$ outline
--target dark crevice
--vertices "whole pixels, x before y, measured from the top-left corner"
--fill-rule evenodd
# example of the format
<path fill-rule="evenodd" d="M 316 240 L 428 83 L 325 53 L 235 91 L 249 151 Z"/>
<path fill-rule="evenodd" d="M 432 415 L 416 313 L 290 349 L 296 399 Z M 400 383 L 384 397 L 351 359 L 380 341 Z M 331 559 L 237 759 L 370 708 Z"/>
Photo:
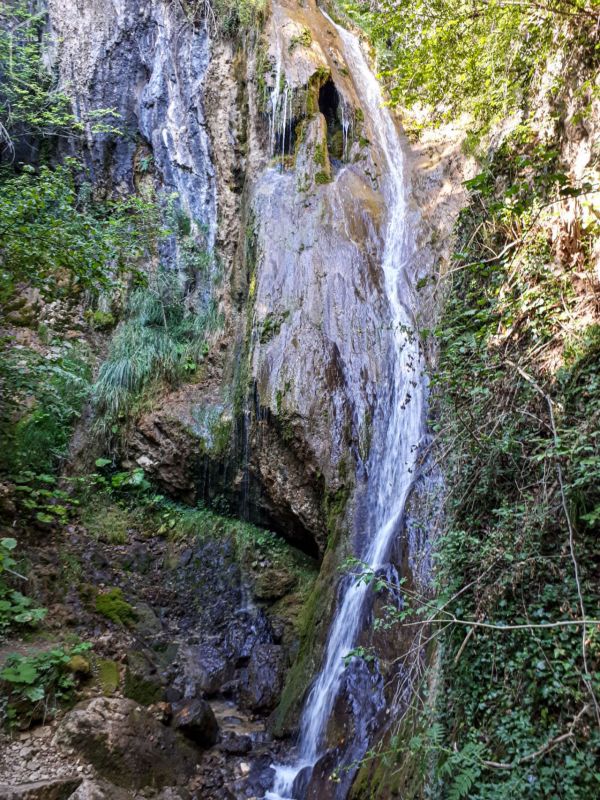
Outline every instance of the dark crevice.
<path fill-rule="evenodd" d="M 319 93 L 319 109 L 325 118 L 327 126 L 327 139 L 328 151 L 331 159 L 338 160 L 343 158 L 343 129 L 341 117 L 341 101 L 339 93 L 333 81 L 329 78 L 321 87 Z"/>

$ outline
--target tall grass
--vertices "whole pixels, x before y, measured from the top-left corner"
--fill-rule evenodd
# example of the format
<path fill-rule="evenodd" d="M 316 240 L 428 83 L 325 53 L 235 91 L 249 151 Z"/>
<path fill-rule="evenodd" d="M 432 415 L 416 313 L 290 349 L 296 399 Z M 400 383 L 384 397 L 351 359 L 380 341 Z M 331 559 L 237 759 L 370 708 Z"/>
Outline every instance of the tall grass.
<path fill-rule="evenodd" d="M 176 386 L 183 378 L 192 376 L 208 351 L 207 336 L 221 324 L 214 301 L 203 312 L 195 312 L 186 306 L 186 298 L 176 274 L 160 271 L 146 286 L 135 289 L 129 298 L 126 317 L 115 333 L 107 360 L 103 365 L 93 389 L 93 395 L 103 428 L 111 428 L 126 420 L 149 392 L 160 385 Z"/>

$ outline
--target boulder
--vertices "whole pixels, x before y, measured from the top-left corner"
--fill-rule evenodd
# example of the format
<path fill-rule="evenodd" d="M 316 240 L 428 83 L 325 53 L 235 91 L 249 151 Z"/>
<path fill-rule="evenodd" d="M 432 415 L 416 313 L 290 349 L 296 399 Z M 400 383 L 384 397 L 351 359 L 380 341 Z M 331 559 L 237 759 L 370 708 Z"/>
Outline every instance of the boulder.
<path fill-rule="evenodd" d="M 271 568 L 267 567 L 256 571 L 253 575 L 253 584 L 252 589 L 254 597 L 259 600 L 270 601 L 274 601 L 279 599 L 290 593 L 296 587 L 298 580 L 296 575 L 292 571 L 280 568 Z"/>
<path fill-rule="evenodd" d="M 211 707 L 208 702 L 202 699 L 193 699 L 179 706 L 175 711 L 173 722 L 173 726 L 188 738 L 197 744 L 205 748 L 213 746 L 218 741 L 218 724 Z"/>
<path fill-rule="evenodd" d="M 69 795 L 69 800 L 134 800 L 134 795 L 126 790 L 118 787 L 113 784 L 100 780 L 84 780 L 72 795 Z"/>
<path fill-rule="evenodd" d="M 250 658 L 247 670 L 247 676 L 240 693 L 240 701 L 242 706 L 253 711 L 270 711 L 277 705 L 282 691 L 285 668 L 285 661 L 283 649 L 280 645 L 264 644 L 255 648 Z"/>
<path fill-rule="evenodd" d="M 223 738 L 219 745 L 221 751 L 230 755 L 244 755 L 250 752 L 252 748 L 252 740 L 250 736 L 241 734 L 230 733 Z"/>
<path fill-rule="evenodd" d="M 56 743 L 74 749 L 96 768 L 99 775 L 124 788 L 139 789 L 148 786 L 156 788 L 184 782 L 194 774 L 199 754 L 186 740 L 175 731 L 162 725 L 146 710 L 131 700 L 118 698 L 97 697 L 78 705 L 63 718 L 56 735 Z"/>
<path fill-rule="evenodd" d="M 180 657 L 183 667 L 187 689 L 186 694 L 194 693 L 198 695 L 204 693 L 210 695 L 218 693 L 223 685 L 233 677 L 233 666 L 216 647 L 210 644 L 203 644 L 198 646 L 187 646 L 180 651 Z"/>

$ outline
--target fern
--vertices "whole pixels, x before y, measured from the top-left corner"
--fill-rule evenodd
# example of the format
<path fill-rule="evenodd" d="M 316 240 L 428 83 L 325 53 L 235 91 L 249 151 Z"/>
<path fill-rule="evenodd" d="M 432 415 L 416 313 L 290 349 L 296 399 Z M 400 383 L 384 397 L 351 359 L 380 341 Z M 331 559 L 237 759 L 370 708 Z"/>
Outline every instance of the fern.
<path fill-rule="evenodd" d="M 461 800 L 468 797 L 472 788 L 481 771 L 472 764 L 468 766 L 464 766 L 462 770 L 456 775 L 452 784 L 448 792 L 448 800 Z"/>

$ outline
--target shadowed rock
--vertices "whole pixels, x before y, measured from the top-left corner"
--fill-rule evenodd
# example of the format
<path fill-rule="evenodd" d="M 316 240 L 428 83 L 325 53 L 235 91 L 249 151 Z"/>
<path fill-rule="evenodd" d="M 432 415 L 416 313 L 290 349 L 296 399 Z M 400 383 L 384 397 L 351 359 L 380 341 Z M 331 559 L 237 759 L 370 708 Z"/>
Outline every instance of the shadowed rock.
<path fill-rule="evenodd" d="M 215 744 L 218 739 L 218 724 L 211 707 L 207 701 L 200 699 L 195 699 L 187 702 L 176 710 L 172 725 L 189 739 L 202 747 L 207 748 Z"/>
<path fill-rule="evenodd" d="M 175 731 L 162 725 L 147 711 L 131 700 L 116 698 L 99 697 L 78 705 L 65 716 L 56 734 L 57 743 L 74 749 L 96 768 L 99 774 L 121 787 L 139 789 L 148 786 L 160 788 L 166 785 L 184 782 L 193 775 L 198 759 L 198 752 Z"/>

